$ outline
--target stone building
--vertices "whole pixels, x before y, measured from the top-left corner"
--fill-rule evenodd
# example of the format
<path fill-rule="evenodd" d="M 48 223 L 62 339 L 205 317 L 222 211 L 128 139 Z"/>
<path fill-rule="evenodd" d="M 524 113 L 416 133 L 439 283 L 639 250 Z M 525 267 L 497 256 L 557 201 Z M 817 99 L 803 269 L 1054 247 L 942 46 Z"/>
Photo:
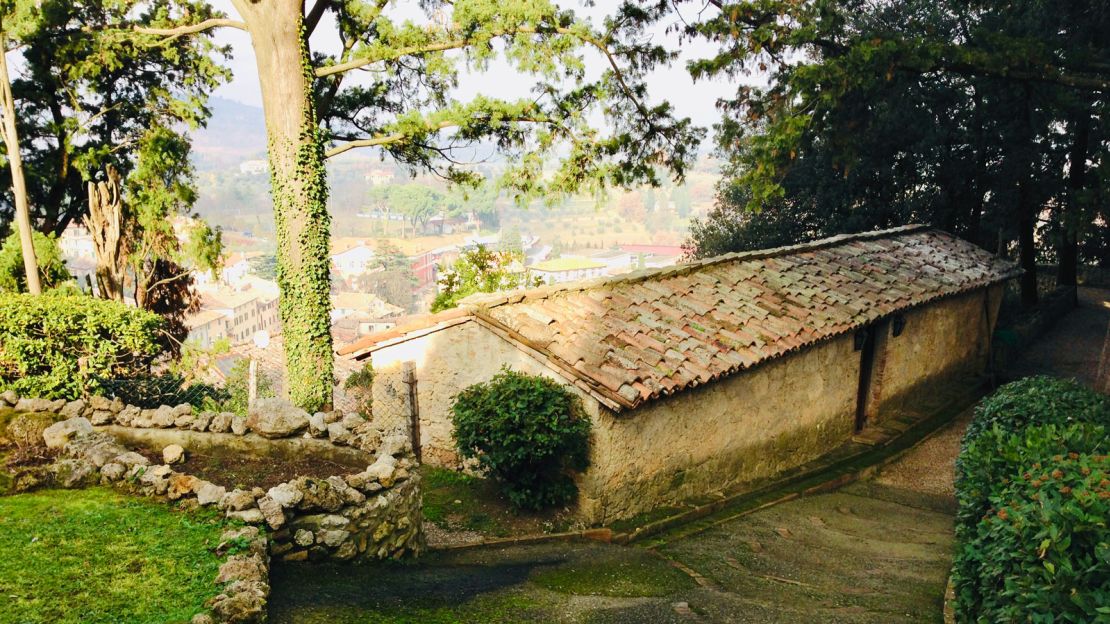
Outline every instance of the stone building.
<path fill-rule="evenodd" d="M 342 350 L 348 357 L 372 361 L 375 371 L 375 412 L 379 393 L 396 391 L 395 380 L 404 364 L 416 378 L 421 448 L 425 462 L 455 467 L 451 420 L 451 400 L 460 390 L 494 376 L 502 366 L 559 380 L 580 395 L 593 424 L 590 468 L 579 477 L 581 516 L 591 522 L 607 522 L 773 476 L 824 455 L 883 419 L 895 405 L 957 379 L 984 373 L 1004 281 L 1020 273 L 1014 265 L 949 234 L 919 226 L 831 238 L 797 246 L 728 255 L 687 264 L 596 280 L 469 298 L 462 307 L 366 337 Z"/>

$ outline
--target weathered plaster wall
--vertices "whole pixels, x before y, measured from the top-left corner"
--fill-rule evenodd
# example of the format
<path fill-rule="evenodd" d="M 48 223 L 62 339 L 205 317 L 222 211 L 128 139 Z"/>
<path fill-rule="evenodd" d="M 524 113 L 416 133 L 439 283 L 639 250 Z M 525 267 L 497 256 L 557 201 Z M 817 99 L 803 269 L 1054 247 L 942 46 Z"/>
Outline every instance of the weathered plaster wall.
<path fill-rule="evenodd" d="M 936 302 L 905 313 L 906 324 L 903 333 L 896 337 L 891 336 L 888 328 L 881 355 L 883 361 L 880 387 L 876 388 L 878 395 L 878 415 L 890 414 L 922 392 L 929 392 L 957 378 L 980 374 L 986 369 L 990 327 L 994 326 L 1001 300 L 1001 286 L 996 286 L 986 290 L 982 289 Z"/>
<path fill-rule="evenodd" d="M 504 365 L 523 373 L 547 376 L 564 384 L 566 380 L 533 357 L 474 322 L 465 322 L 445 329 L 374 351 L 371 356 L 374 372 L 374 407 L 375 421 L 380 417 L 390 418 L 407 409 L 401 394 L 408 390 L 401 380 L 403 362 L 414 362 L 416 371 L 422 461 L 436 466 L 459 467 L 459 457 L 455 451 L 451 409 L 454 396 L 467 386 L 490 380 Z M 597 414 L 597 403 L 586 394 L 571 386 L 582 397 L 585 410 L 594 418 Z"/>
<path fill-rule="evenodd" d="M 591 468 L 580 481 L 582 515 L 603 523 L 764 478 L 819 457 L 850 437 L 852 430 L 859 361 L 851 336 L 845 336 L 739 374 L 614 417 L 606 410 L 595 422 Z"/>

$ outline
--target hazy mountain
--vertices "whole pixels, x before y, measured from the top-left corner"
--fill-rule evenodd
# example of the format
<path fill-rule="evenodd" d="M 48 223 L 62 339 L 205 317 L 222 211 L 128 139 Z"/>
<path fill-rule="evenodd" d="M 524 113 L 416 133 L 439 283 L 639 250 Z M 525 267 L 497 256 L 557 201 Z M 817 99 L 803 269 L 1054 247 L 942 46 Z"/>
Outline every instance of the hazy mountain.
<path fill-rule="evenodd" d="M 262 108 L 220 98 L 211 98 L 210 103 L 212 114 L 206 127 L 198 130 L 193 136 L 193 160 L 198 170 L 203 172 L 231 167 L 237 169 L 239 164 L 244 160 L 265 158 L 267 141 Z"/>

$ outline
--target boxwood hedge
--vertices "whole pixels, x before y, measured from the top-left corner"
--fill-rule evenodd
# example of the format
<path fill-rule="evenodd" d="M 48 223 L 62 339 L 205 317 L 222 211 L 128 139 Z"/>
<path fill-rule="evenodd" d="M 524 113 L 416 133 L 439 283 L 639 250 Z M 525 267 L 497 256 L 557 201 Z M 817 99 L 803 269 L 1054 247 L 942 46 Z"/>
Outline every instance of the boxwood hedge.
<path fill-rule="evenodd" d="M 511 503 L 518 508 L 537 509 L 564 504 L 572 500 L 576 494 L 576 488 L 569 472 L 587 468 L 590 419 L 584 414 L 579 397 L 560 384 L 548 378 L 523 374 L 506 368 L 488 382 L 472 385 L 458 394 L 453 405 L 456 443 L 462 457 L 475 458 L 494 480 L 500 483 Z"/>

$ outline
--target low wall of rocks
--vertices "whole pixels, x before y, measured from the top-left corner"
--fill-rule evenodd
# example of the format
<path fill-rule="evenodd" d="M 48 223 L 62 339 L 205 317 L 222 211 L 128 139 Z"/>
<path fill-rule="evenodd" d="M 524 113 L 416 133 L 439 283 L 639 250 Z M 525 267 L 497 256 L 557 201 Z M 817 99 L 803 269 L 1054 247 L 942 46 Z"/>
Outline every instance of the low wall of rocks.
<path fill-rule="evenodd" d="M 38 473 L 37 482 L 23 482 L 21 489 L 50 485 L 71 489 L 96 484 L 111 485 L 134 493 L 219 509 L 228 518 L 240 521 L 269 537 L 266 555 L 288 561 L 398 558 L 424 550 L 420 479 L 405 435 L 372 430 L 349 416 L 310 415 L 282 401 L 260 401 L 246 418 L 194 412 L 189 405 L 143 410 L 98 397 L 75 401 L 44 401 L 14 397 L 0 394 L 0 407 L 13 407 L 18 411 L 58 413 L 67 418 L 43 430 L 46 446 L 59 452 L 58 459 Z M 210 449 L 222 445 L 275 460 L 318 452 L 325 457 L 366 458 L 367 468 L 359 472 L 322 478 L 300 477 L 271 488 L 234 489 L 174 470 L 172 462 L 202 440 Z M 220 575 L 226 589 L 209 605 L 216 620 L 251 622 L 255 611 L 263 618 L 268 587 L 266 577 L 237 583 L 230 568 L 253 570 L 256 565 L 231 557 L 236 562 Z M 121 443 L 145 440 L 178 440 L 164 449 L 165 464 L 156 464 Z M 229 420 L 242 424 L 232 429 Z"/>
<path fill-rule="evenodd" d="M 252 433 L 267 439 L 296 438 L 302 437 L 323 440 L 335 446 L 355 448 L 377 453 L 385 446 L 394 451 L 410 444 L 407 431 L 402 428 L 382 429 L 358 413 L 324 412 L 309 414 L 281 399 L 260 399 L 246 417 L 228 412 L 197 411 L 189 404 L 146 409 L 124 404 L 119 400 L 96 396 L 71 401 L 17 397 L 14 392 L 0 393 L 0 407 L 10 407 L 22 412 L 50 412 L 60 414 L 63 418 L 86 417 L 94 427 L 115 425 L 140 429 L 176 429 L 186 431 L 220 433 L 242 436 Z"/>

